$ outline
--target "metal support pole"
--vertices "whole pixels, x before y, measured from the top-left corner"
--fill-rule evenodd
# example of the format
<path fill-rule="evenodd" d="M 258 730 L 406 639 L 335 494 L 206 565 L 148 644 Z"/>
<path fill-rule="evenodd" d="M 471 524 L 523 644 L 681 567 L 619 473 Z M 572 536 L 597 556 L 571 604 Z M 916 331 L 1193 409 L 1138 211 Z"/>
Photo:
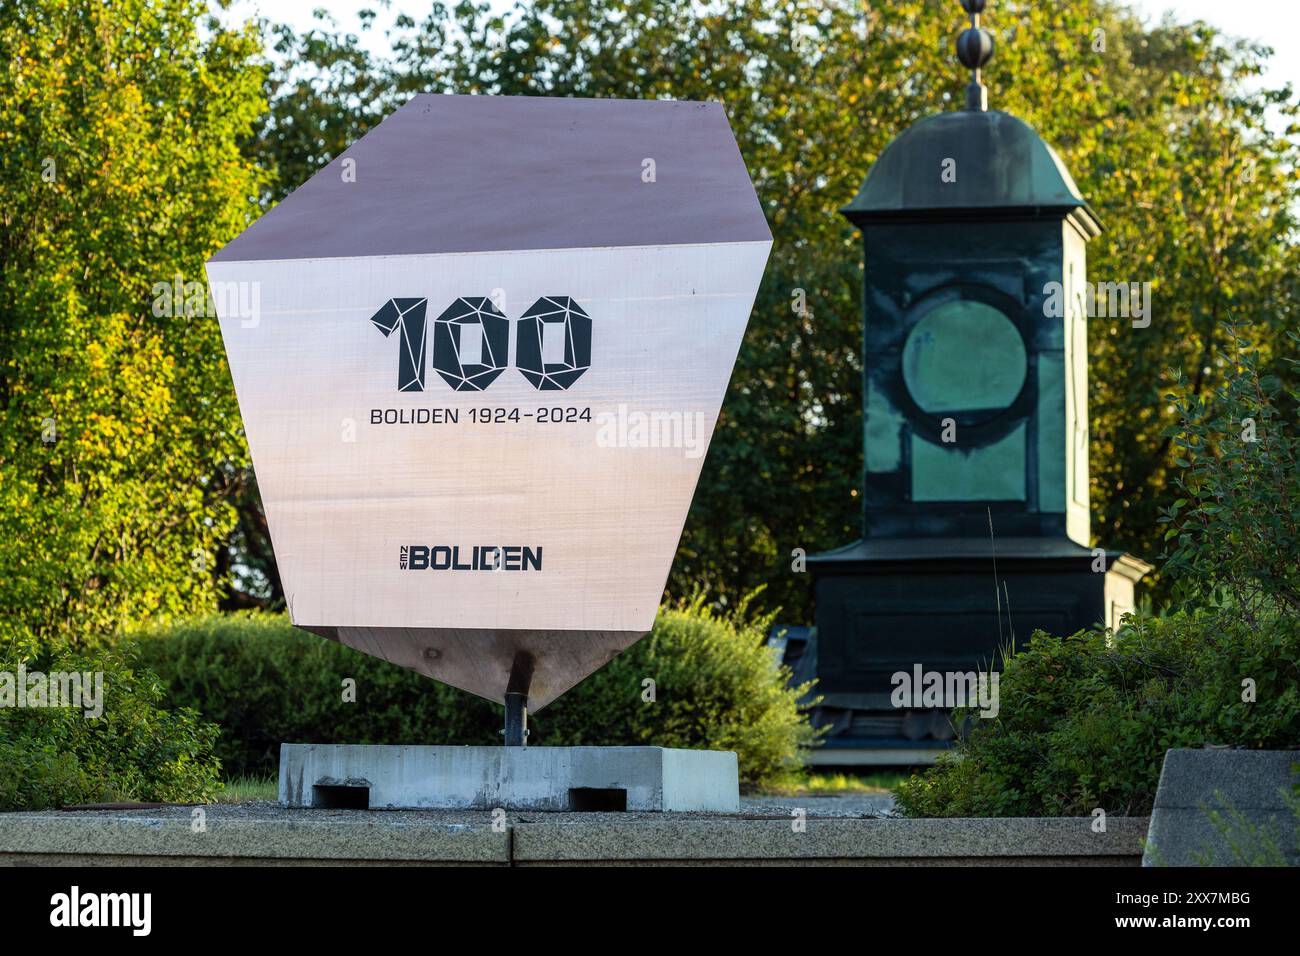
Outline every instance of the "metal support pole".
<path fill-rule="evenodd" d="M 504 742 L 505 746 L 526 746 L 528 734 L 527 721 L 527 711 L 528 693 L 533 673 L 534 662 L 532 656 L 521 650 L 514 659 L 504 699 L 505 709 Z"/>
<path fill-rule="evenodd" d="M 516 746 L 521 747 L 527 745 L 527 695 L 508 692 L 505 696 L 505 711 L 504 742 L 507 747 Z"/>

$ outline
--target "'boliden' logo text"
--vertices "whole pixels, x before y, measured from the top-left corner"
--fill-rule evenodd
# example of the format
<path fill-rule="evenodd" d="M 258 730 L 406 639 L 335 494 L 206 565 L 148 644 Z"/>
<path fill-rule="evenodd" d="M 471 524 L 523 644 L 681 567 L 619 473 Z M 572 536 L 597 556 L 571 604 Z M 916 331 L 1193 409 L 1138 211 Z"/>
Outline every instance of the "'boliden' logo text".
<path fill-rule="evenodd" d="M 468 549 L 457 546 L 435 546 L 412 545 L 400 547 L 399 566 L 402 570 L 465 571 L 538 571 L 542 570 L 543 548 L 523 546 L 474 546 Z"/>

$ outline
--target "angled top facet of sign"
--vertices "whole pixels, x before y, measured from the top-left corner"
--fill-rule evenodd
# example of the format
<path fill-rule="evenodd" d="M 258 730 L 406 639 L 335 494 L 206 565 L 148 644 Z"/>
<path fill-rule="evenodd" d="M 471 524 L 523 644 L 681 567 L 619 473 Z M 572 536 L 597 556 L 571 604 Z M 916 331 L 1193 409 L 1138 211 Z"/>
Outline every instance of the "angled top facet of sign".
<path fill-rule="evenodd" d="M 502 700 L 518 660 L 528 660 L 530 707 L 541 707 L 645 634 L 653 621 L 771 244 L 768 228 L 720 104 L 709 103 L 419 95 L 402 107 L 214 256 L 207 271 L 293 623 L 490 699 Z"/>

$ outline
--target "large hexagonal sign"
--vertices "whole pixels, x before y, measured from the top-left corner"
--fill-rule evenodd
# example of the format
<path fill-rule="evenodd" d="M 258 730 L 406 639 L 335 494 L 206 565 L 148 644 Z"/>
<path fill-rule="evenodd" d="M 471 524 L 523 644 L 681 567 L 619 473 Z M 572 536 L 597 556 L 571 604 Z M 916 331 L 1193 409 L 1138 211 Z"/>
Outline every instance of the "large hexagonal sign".
<path fill-rule="evenodd" d="M 503 700 L 515 661 L 531 663 L 530 707 L 538 709 L 641 637 L 652 625 L 771 244 L 768 228 L 720 104 L 709 103 L 417 95 L 210 259 L 208 275 L 292 620 L 301 627 L 491 699 Z"/>

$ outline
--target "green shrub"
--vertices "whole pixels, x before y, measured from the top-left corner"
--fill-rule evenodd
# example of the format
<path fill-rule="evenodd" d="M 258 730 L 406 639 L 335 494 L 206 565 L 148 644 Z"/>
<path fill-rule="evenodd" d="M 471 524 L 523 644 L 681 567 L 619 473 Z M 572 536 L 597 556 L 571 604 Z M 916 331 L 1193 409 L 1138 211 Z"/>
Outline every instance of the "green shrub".
<path fill-rule="evenodd" d="M 1166 432 L 1178 455 L 1176 462 L 1183 469 L 1173 479 L 1180 495 L 1160 516 L 1169 550 L 1163 571 L 1171 576 L 1183 607 L 1216 606 L 1249 621 L 1272 610 L 1300 616 L 1300 438 L 1292 423 L 1300 403 L 1300 388 L 1260 371 L 1260 358 L 1230 325 L 1222 333 L 1232 346 L 1218 357 L 1225 370 L 1223 385 L 1196 400 L 1166 395 L 1177 411 L 1180 421 Z M 1289 343 L 1300 347 L 1300 334 L 1288 332 Z M 1284 357 L 1285 364 L 1300 367 L 1295 359 Z"/>
<path fill-rule="evenodd" d="M 166 684 L 169 701 L 194 707 L 223 728 L 217 749 L 229 774 L 263 775 L 274 770 L 280 742 L 499 744 L 502 707 L 295 628 L 282 616 L 243 614 L 199 618 L 144 633 L 140 642 L 142 656 Z M 652 634 L 530 718 L 531 745 L 649 745 L 736 750 L 744 784 L 770 783 L 801 768 L 800 748 L 812 743 L 813 732 L 796 703 L 803 690 L 787 688 L 788 671 L 777 667 L 761 640 L 767 620 L 748 622 L 713 615 L 700 602 L 661 611 Z M 356 703 L 344 703 L 342 681 L 356 680 Z M 655 702 L 642 700 L 647 677 L 655 682 Z"/>
<path fill-rule="evenodd" d="M 1000 682 L 1000 714 L 986 721 L 971 714 L 971 733 L 931 771 L 907 780 L 895 790 L 901 810 L 915 816 L 1087 815 L 1098 806 L 1109 813 L 1149 813 L 1166 748 L 1217 744 L 1256 748 L 1300 748 L 1300 465 L 1300 439 L 1290 424 L 1300 400 L 1296 388 L 1260 371 L 1260 357 L 1228 326 L 1222 334 L 1230 347 L 1214 357 L 1223 372 L 1223 385 L 1195 400 L 1169 395 L 1180 422 L 1167 432 L 1182 470 L 1174 480 L 1181 496 L 1162 515 L 1170 550 L 1163 571 L 1173 579 L 1180 612 L 1169 617 L 1131 622 L 1115 635 L 1087 631 L 1064 639 L 1036 634 L 1028 647 L 1005 660 Z"/>
<path fill-rule="evenodd" d="M 139 634 L 140 656 L 163 682 L 170 703 L 193 707 L 222 728 L 216 748 L 228 776 L 263 776 L 275 772 L 281 742 L 320 743 L 486 744 L 500 742 L 501 707 L 437 683 L 417 674 L 293 627 L 285 616 L 256 613 L 202 616 Z M 355 680 L 355 703 L 344 703 L 344 680 Z"/>
<path fill-rule="evenodd" d="M 762 642 L 771 617 L 745 622 L 743 608 L 729 618 L 713 615 L 699 599 L 679 607 L 661 609 L 652 633 L 549 706 L 538 717 L 548 745 L 636 745 L 733 750 L 737 753 L 742 784 L 749 786 L 776 784 L 802 771 L 802 751 L 812 744 L 816 735 L 796 702 L 810 687 L 788 688 L 789 669 L 775 663 L 772 650 Z M 654 680 L 655 702 L 644 702 L 645 680 Z"/>
<path fill-rule="evenodd" d="M 220 764 L 212 754 L 218 728 L 200 720 L 195 712 L 161 710 L 162 688 L 151 675 L 133 669 L 126 651 L 102 651 L 91 654 L 56 653 L 44 656 L 9 651 L 0 657 L 0 669 L 16 679 L 20 665 L 28 672 L 48 674 L 52 671 L 102 673 L 102 715 L 90 719 L 82 707 L 2 707 L 0 718 L 0 810 L 41 809 L 87 802 L 145 801 L 186 803 L 211 801 L 219 788 Z"/>
<path fill-rule="evenodd" d="M 968 737 L 933 769 L 904 781 L 895 791 L 900 809 L 909 816 L 1086 816 L 1099 807 L 1111 814 L 1141 815 L 1150 812 L 1165 750 L 1213 744 L 1276 749 L 1300 747 L 1300 620 L 1281 614 L 1251 625 L 1233 617 L 1198 613 L 1138 622 L 1109 637 L 1105 632 L 1083 632 L 1063 639 L 1036 633 L 1027 647 L 1005 660 L 1000 680 L 1000 710 L 996 718 L 982 719 L 972 712 Z M 1254 683 L 1254 702 L 1243 700 L 1247 678 Z"/>

